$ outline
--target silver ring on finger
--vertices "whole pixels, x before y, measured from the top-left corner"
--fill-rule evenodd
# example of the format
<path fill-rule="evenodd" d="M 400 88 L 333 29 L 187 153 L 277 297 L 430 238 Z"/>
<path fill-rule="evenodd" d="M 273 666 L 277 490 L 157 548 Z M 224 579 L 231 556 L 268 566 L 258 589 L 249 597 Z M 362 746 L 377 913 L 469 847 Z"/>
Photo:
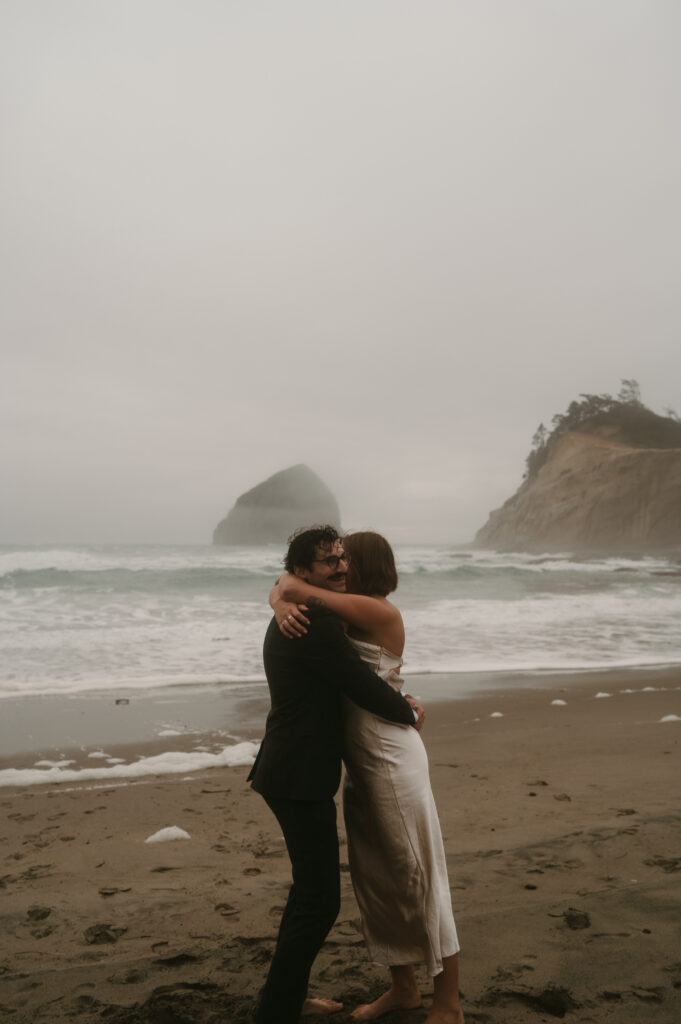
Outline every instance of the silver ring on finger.
<path fill-rule="evenodd" d="M 292 621 L 294 617 L 292 614 L 289 614 L 287 618 L 290 621 Z"/>

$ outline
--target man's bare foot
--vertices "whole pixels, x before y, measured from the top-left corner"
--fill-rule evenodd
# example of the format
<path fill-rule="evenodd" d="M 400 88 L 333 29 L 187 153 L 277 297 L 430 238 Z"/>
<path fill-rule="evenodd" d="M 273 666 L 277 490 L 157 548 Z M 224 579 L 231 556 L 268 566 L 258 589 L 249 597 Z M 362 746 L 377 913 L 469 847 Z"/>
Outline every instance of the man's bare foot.
<path fill-rule="evenodd" d="M 343 1007 L 343 1003 L 326 998 L 305 998 L 301 1012 L 301 1016 L 322 1015 L 329 1015 L 340 1011 Z"/>
<path fill-rule="evenodd" d="M 394 986 L 372 1003 L 360 1005 L 351 1014 L 352 1020 L 361 1022 L 373 1020 L 391 1011 L 398 1009 L 417 1009 L 421 1004 L 421 995 L 417 987 L 396 988 Z"/>
<path fill-rule="evenodd" d="M 445 1010 L 440 1010 L 432 1009 L 424 1024 L 465 1024 L 463 1011 L 460 1005 L 451 1009 Z"/>

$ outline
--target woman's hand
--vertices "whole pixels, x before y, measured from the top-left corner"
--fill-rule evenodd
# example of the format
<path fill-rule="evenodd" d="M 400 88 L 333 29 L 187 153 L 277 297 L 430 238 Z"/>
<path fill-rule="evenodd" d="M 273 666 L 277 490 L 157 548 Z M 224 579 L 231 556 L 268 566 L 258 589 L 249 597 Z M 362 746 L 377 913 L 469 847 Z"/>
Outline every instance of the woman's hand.
<path fill-rule="evenodd" d="M 304 614 L 308 609 L 306 605 L 289 602 L 279 598 L 272 600 L 271 596 L 270 602 L 281 633 L 290 639 L 303 636 L 308 631 L 305 627 L 310 621 Z"/>
<path fill-rule="evenodd" d="M 309 620 L 303 613 L 308 610 L 307 605 L 284 600 L 282 596 L 282 576 L 275 583 L 270 592 L 269 603 L 273 610 L 280 631 L 289 638 L 300 637 L 306 633 L 305 625 L 309 625 Z"/>

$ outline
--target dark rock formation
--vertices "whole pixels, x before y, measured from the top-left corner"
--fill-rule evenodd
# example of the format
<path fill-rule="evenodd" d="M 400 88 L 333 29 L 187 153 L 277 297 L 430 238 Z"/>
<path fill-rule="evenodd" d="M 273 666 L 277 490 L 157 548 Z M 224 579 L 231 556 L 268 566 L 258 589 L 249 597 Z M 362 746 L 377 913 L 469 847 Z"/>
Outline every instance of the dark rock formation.
<path fill-rule="evenodd" d="M 561 549 L 585 552 L 620 553 L 648 553 L 681 550 L 681 447 L 639 447 L 615 438 L 612 425 L 603 424 L 596 428 L 590 425 L 588 433 L 569 429 L 543 447 L 541 466 L 526 479 L 516 493 L 499 509 L 493 512 L 474 540 L 477 546 L 506 550 L 544 551 Z"/>
<path fill-rule="evenodd" d="M 299 528 L 307 525 L 328 523 L 340 527 L 340 514 L 336 499 L 319 477 L 305 465 L 299 464 L 275 474 L 249 491 L 240 496 L 226 518 L 219 523 L 213 534 L 213 544 L 239 544 L 284 543 L 290 534 Z"/>

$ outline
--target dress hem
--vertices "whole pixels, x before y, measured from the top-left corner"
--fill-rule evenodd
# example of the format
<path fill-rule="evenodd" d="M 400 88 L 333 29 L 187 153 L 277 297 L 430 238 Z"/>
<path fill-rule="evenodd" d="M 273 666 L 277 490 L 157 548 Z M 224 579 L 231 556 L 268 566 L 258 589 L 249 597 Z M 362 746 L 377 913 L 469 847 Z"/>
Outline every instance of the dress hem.
<path fill-rule="evenodd" d="M 370 958 L 372 963 L 378 966 L 386 968 L 409 965 L 425 964 L 430 976 L 434 977 L 443 972 L 443 960 L 455 955 L 460 952 L 460 945 L 457 944 L 455 949 L 448 953 L 444 953 L 436 960 L 429 960 L 420 950 L 416 956 L 412 956 L 406 953 L 400 959 L 394 959 L 392 955 L 388 962 L 388 958 L 380 959 L 370 954 Z"/>

